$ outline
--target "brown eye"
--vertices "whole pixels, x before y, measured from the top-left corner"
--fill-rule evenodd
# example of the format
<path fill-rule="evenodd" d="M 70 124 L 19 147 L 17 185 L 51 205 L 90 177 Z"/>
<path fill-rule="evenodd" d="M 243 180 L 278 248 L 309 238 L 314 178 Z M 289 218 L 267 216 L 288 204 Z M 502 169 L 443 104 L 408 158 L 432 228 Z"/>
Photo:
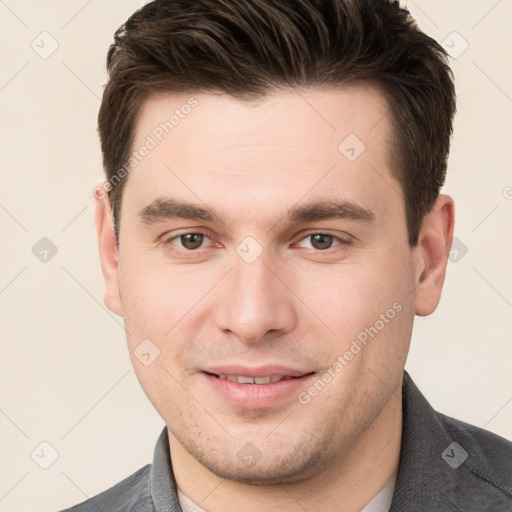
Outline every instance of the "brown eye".
<path fill-rule="evenodd" d="M 350 244 L 350 240 L 348 240 L 327 232 L 314 232 L 307 235 L 299 241 L 299 246 L 318 252 L 316 253 L 324 252 L 328 254 L 346 249 Z"/>
<path fill-rule="evenodd" d="M 188 250 L 194 250 L 200 248 L 204 240 L 205 235 L 198 233 L 190 233 L 179 236 L 180 241 L 183 247 Z"/>
<path fill-rule="evenodd" d="M 309 237 L 311 240 L 311 244 L 315 249 L 322 250 L 329 249 L 332 245 L 334 238 L 332 235 L 319 233 L 319 234 L 310 235 Z"/>

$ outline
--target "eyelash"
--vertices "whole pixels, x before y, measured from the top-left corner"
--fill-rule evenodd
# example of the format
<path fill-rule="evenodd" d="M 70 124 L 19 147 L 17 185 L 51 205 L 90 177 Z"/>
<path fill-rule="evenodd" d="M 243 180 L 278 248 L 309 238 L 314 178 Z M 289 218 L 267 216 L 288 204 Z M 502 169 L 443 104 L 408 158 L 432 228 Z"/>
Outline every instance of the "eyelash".
<path fill-rule="evenodd" d="M 172 244 L 173 241 L 182 237 L 182 236 L 194 234 L 195 235 L 202 235 L 211 240 L 212 239 L 208 232 L 201 230 L 195 230 L 181 233 L 163 241 L 162 244 L 165 248 L 169 248 L 173 252 L 180 254 L 184 254 L 188 255 L 201 252 L 200 251 L 205 248 L 200 248 L 192 250 L 182 249 L 176 249 Z M 333 234 L 328 231 L 314 231 L 303 236 L 299 241 L 301 241 L 316 235 L 323 235 L 332 237 L 338 244 L 334 246 L 334 248 L 342 246 L 342 248 L 337 250 L 343 250 L 346 246 L 350 244 L 350 241 L 342 238 Z M 338 251 L 332 251 L 332 247 L 324 250 L 313 249 L 316 253 L 323 254 L 331 254 Z"/>

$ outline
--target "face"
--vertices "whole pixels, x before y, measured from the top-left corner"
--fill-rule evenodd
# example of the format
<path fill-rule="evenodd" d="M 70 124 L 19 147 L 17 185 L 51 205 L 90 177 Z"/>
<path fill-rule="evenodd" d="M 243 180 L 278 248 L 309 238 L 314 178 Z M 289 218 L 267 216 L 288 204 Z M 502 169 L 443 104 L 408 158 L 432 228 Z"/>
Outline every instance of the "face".
<path fill-rule="evenodd" d="M 390 115 L 384 97 L 372 87 L 276 92 L 257 102 L 243 103 L 225 95 L 160 96 L 147 100 L 140 114 L 134 150 L 154 140 L 147 155 L 131 170 L 123 193 L 118 261 L 107 280 L 107 306 L 124 317 L 129 348 L 135 371 L 145 392 L 166 423 L 173 443 L 178 443 L 207 469 L 224 478 L 249 483 L 291 482 L 318 472 L 347 453 L 354 442 L 393 401 L 392 393 L 400 386 L 417 302 L 418 276 L 426 274 L 419 250 L 409 248 L 402 191 L 392 172 Z M 179 109 L 179 121 L 166 134 L 161 124 Z"/>

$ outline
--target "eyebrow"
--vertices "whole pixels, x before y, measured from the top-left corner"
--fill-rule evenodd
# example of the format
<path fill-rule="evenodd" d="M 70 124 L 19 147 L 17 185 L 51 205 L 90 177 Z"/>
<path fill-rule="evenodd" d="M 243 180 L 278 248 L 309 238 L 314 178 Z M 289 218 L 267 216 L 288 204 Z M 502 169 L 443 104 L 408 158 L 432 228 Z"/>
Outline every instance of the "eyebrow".
<path fill-rule="evenodd" d="M 371 222 L 376 218 L 374 212 L 355 203 L 345 200 L 338 201 L 327 200 L 296 206 L 286 212 L 283 219 L 290 225 L 324 220 L 337 219 Z M 144 224 L 153 224 L 174 218 L 210 222 L 216 222 L 226 225 L 224 219 L 215 209 L 177 200 L 170 197 L 159 197 L 137 213 Z"/>

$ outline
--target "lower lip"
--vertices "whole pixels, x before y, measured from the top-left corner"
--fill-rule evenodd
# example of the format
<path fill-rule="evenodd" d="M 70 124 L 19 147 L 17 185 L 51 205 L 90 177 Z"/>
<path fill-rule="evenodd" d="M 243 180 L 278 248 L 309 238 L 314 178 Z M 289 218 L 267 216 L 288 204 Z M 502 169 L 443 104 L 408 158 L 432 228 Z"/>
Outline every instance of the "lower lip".
<path fill-rule="evenodd" d="M 234 406 L 245 409 L 264 409 L 274 407 L 291 396 L 295 396 L 309 385 L 309 381 L 314 377 L 314 374 L 308 374 L 304 376 L 280 381 L 267 384 L 242 384 L 219 378 L 211 374 L 202 372 L 216 393 L 218 393 Z"/>

